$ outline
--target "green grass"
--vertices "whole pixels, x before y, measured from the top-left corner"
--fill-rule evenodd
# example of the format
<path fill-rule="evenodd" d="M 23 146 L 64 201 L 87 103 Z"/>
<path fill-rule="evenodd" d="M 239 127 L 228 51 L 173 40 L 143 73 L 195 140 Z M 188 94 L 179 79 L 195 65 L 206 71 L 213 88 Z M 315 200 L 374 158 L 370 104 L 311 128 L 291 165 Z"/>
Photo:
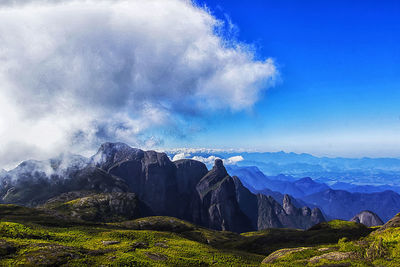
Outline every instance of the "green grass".
<path fill-rule="evenodd" d="M 352 239 L 345 237 L 339 239 L 337 243 L 333 243 L 325 245 L 311 246 L 305 250 L 289 253 L 282 250 L 278 258 L 271 260 L 273 254 L 269 257 L 270 261 L 265 265 L 272 266 L 319 266 L 341 264 L 345 266 L 400 266 L 400 227 L 394 227 L 386 228 L 380 232 L 379 227 L 375 227 L 368 229 L 372 232 L 364 237 L 357 238 L 353 237 Z M 361 230 L 349 222 L 337 221 L 334 221 L 317 226 L 313 231 L 319 231 L 323 228 L 327 227 L 339 231 L 346 231 L 352 229 L 356 232 Z M 280 251 L 275 252 L 276 256 Z"/>
<path fill-rule="evenodd" d="M 224 245 L 233 249 L 237 249 L 259 254 L 267 255 L 279 249 L 286 248 L 293 248 L 301 246 L 314 246 L 324 244 L 334 244 L 338 242 L 340 238 L 345 237 L 352 240 L 355 240 L 368 235 L 372 230 L 361 224 L 350 222 L 336 220 L 329 222 L 320 224 L 308 230 L 284 229 L 273 229 L 273 228 L 261 231 L 245 233 L 241 235 L 243 239 L 232 241 Z"/>
<path fill-rule="evenodd" d="M 266 266 L 317 266 L 333 264 L 348 264 L 352 266 L 400 266 L 400 228 L 369 228 L 357 223 L 336 220 L 317 225 L 306 231 L 291 229 L 269 229 L 261 231 L 239 234 L 226 231 L 216 231 L 198 226 L 176 218 L 161 216 L 149 217 L 128 221 L 112 223 L 91 223 L 70 218 L 53 210 L 27 208 L 14 205 L 0 205 L 0 266 L 26 265 L 31 266 L 86 266 L 91 265 L 122 266 L 258 266 L 268 256 Z M 116 241 L 116 244 L 106 244 L 102 241 Z"/>
<path fill-rule="evenodd" d="M 93 227 L 79 226 L 66 228 L 38 226 L 27 226 L 20 223 L 0 222 L 0 237 L 9 246 L 15 248 L 15 252 L 4 256 L 0 261 L 0 265 L 36 264 L 45 258 L 47 264 L 60 265 L 68 263 L 68 265 L 98 265 L 102 264 L 116 266 L 133 264 L 144 265 L 158 264 L 172 266 L 181 265 L 188 265 L 195 266 L 216 264 L 221 266 L 227 264 L 239 266 L 247 265 L 256 266 L 261 262 L 264 256 L 244 252 L 220 249 L 216 249 L 209 245 L 191 240 L 177 233 L 146 230 L 123 230 L 104 227 Z M 146 248 L 133 249 L 136 243 L 147 243 Z M 106 245 L 102 241 L 118 241 L 118 244 Z M 154 255 L 162 260 L 150 259 Z"/>
<path fill-rule="evenodd" d="M 240 235 L 228 232 L 220 232 L 202 228 L 181 220 L 169 217 L 149 217 L 120 223 L 98 224 L 87 224 L 81 221 L 67 221 L 64 226 L 60 225 L 63 219 L 58 218 L 56 214 L 49 214 L 41 210 L 20 207 L 13 205 L 0 205 L 0 264 L 2 266 L 29 265 L 57 265 L 80 266 L 90 265 L 123 266 L 148 266 L 152 265 L 169 266 L 205 266 L 212 265 L 227 266 L 257 266 L 265 256 L 252 253 L 216 247 L 212 244 L 221 244 L 235 237 L 240 238 Z M 102 241 L 119 241 L 115 244 L 105 245 Z M 134 248 L 138 243 L 147 244 L 141 248 Z"/>

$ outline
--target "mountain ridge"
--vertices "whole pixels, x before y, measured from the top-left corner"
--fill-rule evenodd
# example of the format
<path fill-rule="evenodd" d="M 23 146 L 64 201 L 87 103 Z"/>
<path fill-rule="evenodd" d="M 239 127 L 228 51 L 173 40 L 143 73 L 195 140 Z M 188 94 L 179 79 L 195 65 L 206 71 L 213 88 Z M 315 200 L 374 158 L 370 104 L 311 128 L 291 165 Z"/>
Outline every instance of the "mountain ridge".
<path fill-rule="evenodd" d="M 253 222 L 242 210 L 238 202 L 237 191 L 239 186 L 227 172 L 221 160 L 215 160 L 214 167 L 209 171 L 203 163 L 192 160 L 183 160 L 172 162 L 165 153 L 161 153 L 154 151 L 145 151 L 120 143 L 103 143 L 96 154 L 89 158 L 84 168 L 78 164 L 70 168 L 66 167 L 59 173 L 54 172 L 63 163 L 45 165 L 49 162 L 26 162 L 19 165 L 17 170 L 12 170 L 1 178 L 0 195 L 3 203 L 13 203 L 34 206 L 43 203 L 47 200 L 63 193 L 80 190 L 87 190 L 102 193 L 135 193 L 139 202 L 148 207 L 150 214 L 176 217 L 196 223 L 217 230 L 226 230 L 240 232 L 260 229 L 269 225 L 261 222 L 271 219 L 264 217 L 260 220 L 260 206 L 273 207 L 273 213 L 279 213 L 281 225 L 286 227 L 303 228 L 309 227 L 313 224 L 325 220 L 322 215 L 315 222 L 308 214 L 295 217 L 291 216 L 276 202 L 267 201 L 262 197 L 258 196 L 258 201 L 252 202 L 258 215 L 252 216 Z M 18 173 L 17 177 L 11 178 L 13 171 Z M 261 223 L 254 223 L 255 216 Z"/>

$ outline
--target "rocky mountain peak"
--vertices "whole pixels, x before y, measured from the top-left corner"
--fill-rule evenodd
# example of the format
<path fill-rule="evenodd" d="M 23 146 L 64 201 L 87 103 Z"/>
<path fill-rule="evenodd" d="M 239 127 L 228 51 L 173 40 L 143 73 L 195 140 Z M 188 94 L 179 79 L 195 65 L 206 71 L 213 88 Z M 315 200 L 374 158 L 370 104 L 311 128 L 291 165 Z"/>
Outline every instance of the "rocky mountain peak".
<path fill-rule="evenodd" d="M 303 207 L 302 210 L 302 215 L 305 216 L 310 216 L 311 214 L 311 209 L 308 207 Z"/>
<path fill-rule="evenodd" d="M 108 143 L 103 143 L 100 147 L 98 151 L 95 155 L 91 157 L 91 163 L 96 166 L 100 167 L 105 170 L 107 170 L 111 167 L 116 163 L 139 158 L 143 158 L 144 151 L 136 148 L 133 148 L 126 144 L 122 143 L 114 143 L 106 142 Z"/>
<path fill-rule="evenodd" d="M 285 194 L 283 200 L 283 204 L 286 205 L 284 204 L 289 205 L 291 204 L 291 199 L 289 195 L 287 194 Z"/>
<path fill-rule="evenodd" d="M 226 178 L 230 176 L 229 175 L 226 170 L 221 159 L 216 159 L 213 167 L 201 180 L 197 186 L 197 190 L 199 191 L 202 196 L 203 194 L 205 189 L 210 188 L 214 185 L 221 182 Z"/>
<path fill-rule="evenodd" d="M 298 213 L 298 209 L 292 204 L 292 201 L 289 195 L 285 194 L 284 196 L 283 203 L 283 208 L 288 215 L 296 215 Z"/>
<path fill-rule="evenodd" d="M 214 168 L 225 168 L 223 164 L 223 161 L 220 159 L 216 159 L 214 162 Z"/>
<path fill-rule="evenodd" d="M 211 171 L 209 172 L 212 172 L 217 176 L 222 178 L 228 175 L 227 171 L 224 165 L 222 160 L 220 159 L 216 159 L 214 163 L 214 165 Z"/>
<path fill-rule="evenodd" d="M 322 212 L 319 208 L 316 207 L 311 210 L 311 219 L 312 225 L 316 224 L 320 222 L 324 222 L 325 220 L 325 218 Z"/>

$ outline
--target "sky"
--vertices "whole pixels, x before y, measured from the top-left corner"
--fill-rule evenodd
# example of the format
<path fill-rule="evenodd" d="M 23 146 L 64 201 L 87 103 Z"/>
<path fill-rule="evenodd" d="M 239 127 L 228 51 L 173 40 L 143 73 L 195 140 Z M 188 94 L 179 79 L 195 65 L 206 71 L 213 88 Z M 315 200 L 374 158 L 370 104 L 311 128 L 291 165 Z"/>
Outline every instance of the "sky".
<path fill-rule="evenodd" d="M 236 146 L 271 151 L 285 150 L 331 156 L 400 156 L 400 1 L 269 1 L 207 0 L 201 2 L 207 5 L 216 17 L 229 19 L 236 27 L 238 40 L 253 44 L 260 58 L 269 57 L 274 59 L 280 73 L 280 80 L 275 87 L 269 89 L 250 111 L 231 114 L 224 114 L 215 119 L 216 123 L 197 139 L 205 147 L 210 140 L 226 147 Z"/>
<path fill-rule="evenodd" d="M 182 0 L 101 0 L 29 0 L 13 1 L 0 1 L 0 151 L 0 167 L 10 166 L 28 158 L 46 158 L 65 151 L 89 155 L 104 141 L 119 141 L 145 149 L 198 148 L 243 149 L 248 150 L 302 152 L 326 156 L 383 156 L 400 157 L 400 47 L 400 3 L 395 1 L 274 1 L 198 0 L 194 2 Z"/>

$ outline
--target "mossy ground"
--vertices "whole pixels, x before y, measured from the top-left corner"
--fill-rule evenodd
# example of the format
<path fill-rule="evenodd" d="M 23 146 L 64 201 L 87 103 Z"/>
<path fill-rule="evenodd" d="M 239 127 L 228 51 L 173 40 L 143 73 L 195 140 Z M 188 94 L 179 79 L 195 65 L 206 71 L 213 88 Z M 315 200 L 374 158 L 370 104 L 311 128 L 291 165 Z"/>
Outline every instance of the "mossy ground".
<path fill-rule="evenodd" d="M 373 232 L 365 237 L 349 239 L 345 237 L 341 238 L 338 242 L 325 245 L 312 246 L 300 251 L 295 251 L 291 253 L 281 253 L 280 257 L 274 259 L 272 254 L 264 260 L 264 265 L 269 266 L 359 266 L 400 266 L 400 228 L 388 228 L 382 231 L 377 231 L 380 227 L 372 227 Z M 339 231 L 346 229 L 350 229 L 354 227 L 349 222 L 337 221 L 326 223 Z M 278 254 L 279 251 L 274 253 Z"/>
<path fill-rule="evenodd" d="M 205 266 L 213 265 L 220 266 L 258 266 L 268 256 L 265 266 L 319 266 L 333 264 L 356 266 L 400 266 L 400 228 L 388 228 L 381 231 L 377 228 L 368 228 L 359 224 L 341 221 L 333 221 L 316 226 L 306 231 L 290 229 L 270 229 L 262 231 L 239 234 L 223 231 L 216 231 L 200 227 L 179 219 L 168 217 L 148 217 L 135 220 L 115 223 L 89 223 L 82 221 L 69 219 L 49 211 L 20 207 L 13 205 L 0 205 L 0 266 L 30 265 L 55 266 L 65 265 L 72 266 Z"/>
<path fill-rule="evenodd" d="M 65 227 L 61 225 L 64 219 L 56 214 L 49 214 L 39 210 L 9 205 L 0 205 L 0 266 L 34 265 L 58 266 L 62 265 L 75 266 L 155 266 L 207 266 L 211 265 L 224 266 L 257 266 L 265 256 L 263 255 L 218 247 L 213 247 L 214 242 L 220 244 L 236 237 L 240 239 L 240 235 L 228 232 L 221 232 L 202 228 L 178 219 L 167 217 L 150 217 L 119 223 L 88 224 L 82 221 L 66 221 Z"/>
<path fill-rule="evenodd" d="M 67 264 L 73 266 L 92 265 L 96 266 L 101 265 L 121 266 L 132 265 L 167 265 L 174 266 L 178 265 L 195 266 L 216 264 L 217 265 L 258 265 L 263 256 L 244 252 L 216 249 L 209 245 L 188 239 L 176 233 L 147 230 L 124 230 L 99 226 L 95 227 L 78 226 L 65 228 L 57 227 L 27 226 L 20 223 L 6 222 L 0 222 L 0 235 L 3 243 L 2 247 L 14 248 L 3 251 L 0 264 L 14 266 L 20 264 L 36 265 L 36 264 L 57 265 Z M 141 247 L 135 249 L 137 243 L 146 244 Z M 103 241 L 118 241 L 113 244 L 107 244 Z"/>

